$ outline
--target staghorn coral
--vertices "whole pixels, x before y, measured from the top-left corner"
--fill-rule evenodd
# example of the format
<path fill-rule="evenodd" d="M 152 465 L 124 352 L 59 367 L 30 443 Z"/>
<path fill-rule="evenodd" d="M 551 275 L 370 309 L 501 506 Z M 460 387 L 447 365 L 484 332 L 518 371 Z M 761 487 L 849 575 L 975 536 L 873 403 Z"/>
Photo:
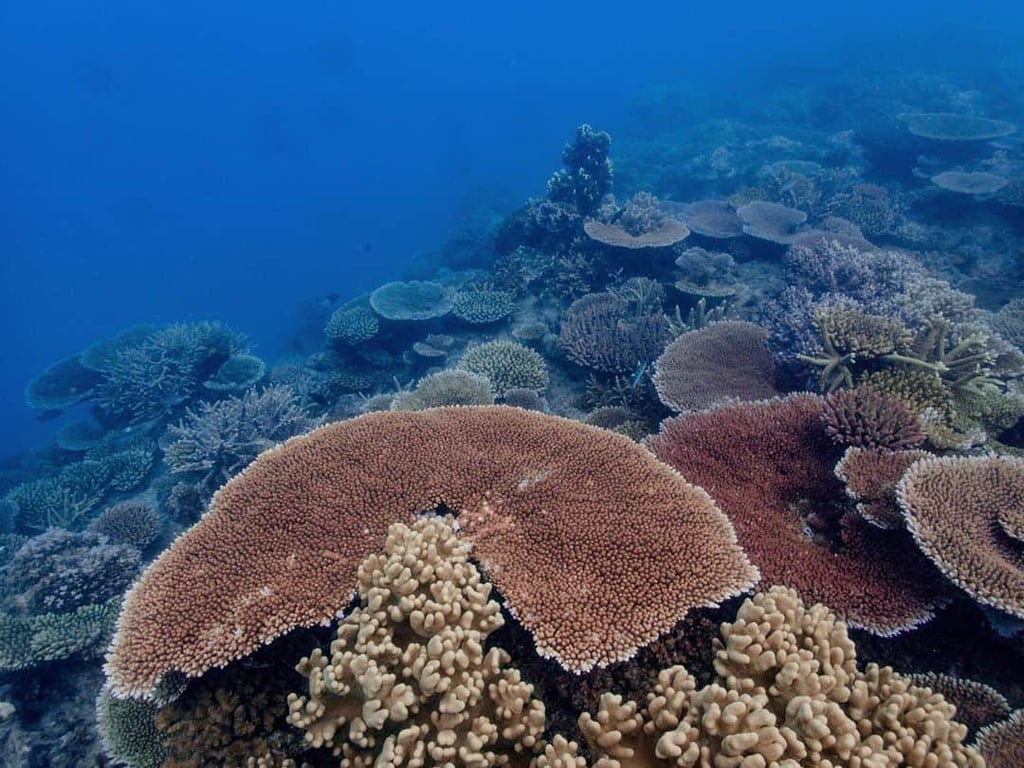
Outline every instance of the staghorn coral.
<path fill-rule="evenodd" d="M 702 688 L 682 665 L 663 669 L 644 709 L 613 694 L 603 695 L 597 715 L 582 714 L 580 726 L 601 768 L 626 768 L 750 766 L 915 766 L 980 768 L 985 764 L 977 752 L 963 744 L 968 729 L 954 719 L 954 706 L 888 668 L 869 663 L 862 671 L 857 668 L 856 650 L 844 624 L 822 604 L 806 607 L 794 591 L 778 586 L 744 601 L 733 622 L 721 625 L 721 638 L 714 641 L 716 677 Z"/>
<path fill-rule="evenodd" d="M 465 352 L 458 364 L 459 369 L 486 377 L 490 382 L 495 396 L 502 397 L 508 390 L 522 388 L 542 391 L 548 384 L 548 370 L 543 357 L 535 351 L 519 343 L 503 339 L 499 339 L 471 347 Z"/>
<path fill-rule="evenodd" d="M 201 402 L 197 410 L 188 410 L 184 419 L 168 426 L 163 460 L 173 474 L 202 474 L 201 484 L 211 490 L 238 472 L 260 453 L 287 438 L 314 428 L 321 422 L 307 416 L 300 406 L 293 390 L 284 385 L 271 385 L 261 392 L 251 390 L 241 397 L 233 397 L 212 403 Z"/>
<path fill-rule="evenodd" d="M 607 373 L 633 374 L 639 365 L 647 364 L 660 354 L 671 337 L 668 320 L 660 310 L 638 313 L 628 300 L 609 293 L 586 294 L 574 301 L 567 312 L 561 328 L 561 340 L 570 359 L 582 366 Z"/>
<path fill-rule="evenodd" d="M 9 490 L 2 499 L 12 506 L 14 526 L 21 532 L 39 532 L 51 527 L 71 528 L 83 522 L 102 499 L 102 489 L 89 491 L 69 484 L 59 477 L 52 477 L 22 483 Z"/>
<path fill-rule="evenodd" d="M 390 526 L 382 554 L 369 556 L 358 568 L 357 607 L 341 621 L 328 653 L 316 648 L 295 667 L 309 681 L 306 695 L 288 695 L 288 722 L 305 731 L 307 743 L 315 748 L 328 747 L 352 768 L 368 768 L 386 761 L 395 764 L 430 764 L 454 766 L 527 765 L 546 727 L 544 703 L 532 696 L 533 686 L 523 681 L 504 650 L 497 647 L 483 650 L 489 635 L 504 624 L 499 604 L 490 598 L 491 585 L 483 583 L 479 572 L 468 560 L 468 547 L 456 538 L 449 519 L 423 519 L 410 526 L 398 523 Z"/>
<path fill-rule="evenodd" d="M 179 323 L 155 330 L 139 339 L 133 338 L 113 349 L 110 355 L 103 358 L 102 380 L 97 386 L 93 400 L 103 413 L 115 420 L 134 424 L 163 416 L 193 398 L 201 383 L 214 375 L 221 365 L 242 348 L 244 339 L 219 322 Z"/>
<path fill-rule="evenodd" d="M 897 485 L 897 498 L 907 520 L 907 526 L 919 547 L 945 575 L 980 603 L 994 607 L 1024 619 L 1024 557 L 1020 541 L 1006 535 L 997 522 L 999 514 L 1024 516 L 1024 459 L 988 455 L 975 457 L 946 457 L 921 460 L 912 465 Z"/>
<path fill-rule="evenodd" d="M 533 636 L 539 651 L 578 671 L 623 658 L 671 627 L 691 607 L 713 604 L 747 588 L 757 576 L 736 543 L 732 529 L 707 495 L 626 438 L 564 419 L 515 408 L 493 406 L 376 413 L 333 424 L 267 452 L 218 492 L 205 516 L 156 560 L 128 594 L 107 665 L 108 676 L 122 693 L 144 693 L 173 669 L 192 677 L 244 655 L 293 628 L 327 621 L 344 603 L 353 586 L 358 563 L 379 548 L 389 525 L 440 505 L 459 513 L 460 536 L 473 545 L 473 556 L 503 594 L 515 616 Z"/>
<path fill-rule="evenodd" d="M 718 406 L 708 411 L 685 414 L 664 421 L 660 433 L 646 440 L 653 453 L 680 471 L 690 481 L 709 491 L 736 528 L 739 541 L 768 583 L 792 585 L 811 599 L 829 604 L 849 623 L 880 635 L 898 634 L 930 619 L 941 596 L 941 585 L 929 564 L 900 531 L 888 532 L 866 525 L 855 515 L 844 513 L 843 490 L 833 471 L 839 452 L 821 426 L 823 399 L 806 393 L 780 399 Z"/>
<path fill-rule="evenodd" d="M 773 358 L 766 344 L 767 331 L 755 324 L 736 321 L 723 321 L 708 325 L 704 328 L 683 333 L 667 346 L 655 362 L 654 385 L 662 403 L 676 411 L 701 410 L 726 400 L 761 400 L 779 394 L 774 385 L 775 367 Z"/>
<path fill-rule="evenodd" d="M 867 387 L 856 387 L 852 389 L 839 389 L 829 393 L 825 399 L 823 411 L 823 420 L 827 433 L 836 443 L 864 448 L 877 448 L 895 450 L 919 446 L 926 438 L 923 422 L 900 400 Z"/>
<path fill-rule="evenodd" d="M 847 495 L 856 502 L 857 513 L 869 523 L 883 529 L 896 529 L 904 527 L 904 518 L 896 500 L 896 486 L 903 473 L 915 461 L 932 456 L 929 452 L 921 450 L 894 450 L 849 446 L 835 468 L 835 474 L 844 484 Z"/>

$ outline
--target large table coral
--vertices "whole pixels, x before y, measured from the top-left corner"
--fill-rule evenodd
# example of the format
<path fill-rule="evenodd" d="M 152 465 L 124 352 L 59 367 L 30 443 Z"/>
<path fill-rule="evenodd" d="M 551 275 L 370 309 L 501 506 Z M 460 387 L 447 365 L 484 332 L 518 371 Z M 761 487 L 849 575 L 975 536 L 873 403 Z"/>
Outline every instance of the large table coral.
<path fill-rule="evenodd" d="M 459 514 L 460 536 L 473 545 L 473 557 L 505 597 L 513 613 L 534 636 L 538 650 L 576 671 L 624 658 L 671 627 L 691 608 L 713 604 L 748 589 L 758 575 L 737 543 L 733 528 L 708 495 L 627 438 L 564 419 L 508 407 L 490 406 L 373 414 L 324 427 L 267 452 L 218 492 L 205 516 L 154 562 L 127 597 L 107 666 L 108 676 L 120 693 L 145 693 L 172 669 L 192 676 L 242 657 L 293 628 L 327 622 L 345 605 L 354 588 L 358 563 L 382 546 L 388 526 L 441 506 Z"/>

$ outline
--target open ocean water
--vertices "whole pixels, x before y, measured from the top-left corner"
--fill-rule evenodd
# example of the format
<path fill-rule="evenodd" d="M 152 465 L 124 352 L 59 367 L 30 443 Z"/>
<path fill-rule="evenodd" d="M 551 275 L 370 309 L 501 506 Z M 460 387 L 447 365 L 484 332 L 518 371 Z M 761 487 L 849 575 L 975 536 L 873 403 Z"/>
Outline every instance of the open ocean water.
<path fill-rule="evenodd" d="M 318 426 L 372 412 L 413 412 L 439 405 L 517 404 L 533 414 L 524 435 L 559 416 L 630 436 L 712 496 L 718 521 L 740 541 L 733 577 L 690 604 L 668 586 L 661 617 L 625 614 L 615 637 L 639 633 L 631 648 L 609 637 L 597 672 L 572 668 L 589 608 L 571 609 L 550 628 L 501 552 L 478 563 L 512 613 L 490 643 L 504 646 L 547 707 L 547 724 L 514 747 L 501 741 L 471 765 L 549 765 L 560 733 L 593 765 L 602 743 L 578 718 L 611 689 L 645 706 L 660 667 L 685 663 L 700 688 L 714 679 L 712 638 L 755 584 L 794 587 L 808 606 L 821 600 L 852 630 L 860 669 L 875 659 L 943 692 L 967 724 L 947 737 L 959 765 L 1018 766 L 1024 752 L 1024 9 L 1008 2 L 544 3 L 260 3 L 86 4 L 69 0 L 4 0 L 0 5 L 0 316 L 5 332 L 0 384 L 0 765 L 338 765 L 331 745 L 370 762 L 391 731 L 378 724 L 368 745 L 288 716 L 287 692 L 319 698 L 291 667 L 317 644 L 326 649 L 334 629 L 302 630 L 346 608 L 347 592 L 278 631 L 252 629 L 244 660 L 225 655 L 177 680 L 187 651 L 170 649 L 150 665 L 179 684 L 156 704 L 134 707 L 155 680 L 125 671 L 140 663 L 131 628 L 171 620 L 145 579 L 111 646 L 123 593 L 177 537 L 203 520 L 247 512 L 208 506 L 214 492 L 266 449 Z M 614 562 L 625 572 L 677 573 L 632 521 L 618 552 L 561 544 L 591 578 L 619 578 L 586 563 Z M 548 478 L 554 437 L 521 449 L 520 492 Z M 545 561 L 537 542 L 538 570 L 559 569 L 557 592 L 587 606 L 596 590 L 568 565 Z M 367 448 L 418 465 L 449 450 L 416 457 L 396 426 L 394 441 Z M 187 591 L 192 571 L 165 564 L 162 578 Z M 190 613 L 181 648 L 210 627 Z M 953 480 L 931 492 L 928 460 Z M 494 533 L 469 527 L 465 537 L 482 547 Z M 1009 722 L 984 748 L 978 732 Z M 413 717 L 437 704 L 421 692 Z M 288 662 L 253 682 L 244 673 Z M 435 743 L 426 764 L 447 765 Z M 631 472 L 623 458 L 600 473 Z M 455 489 L 442 512 L 461 510 Z M 775 511 L 752 520 L 754 502 Z M 699 438 L 705 453 L 682 450 Z M 359 538 L 342 525 L 330 535 Z"/>

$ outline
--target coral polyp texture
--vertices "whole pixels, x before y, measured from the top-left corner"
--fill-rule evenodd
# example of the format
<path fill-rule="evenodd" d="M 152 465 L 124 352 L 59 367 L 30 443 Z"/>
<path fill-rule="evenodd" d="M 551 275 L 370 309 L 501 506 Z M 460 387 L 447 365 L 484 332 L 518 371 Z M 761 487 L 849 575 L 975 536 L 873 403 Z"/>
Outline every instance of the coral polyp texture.
<path fill-rule="evenodd" d="M 720 639 L 715 639 L 715 678 L 702 687 L 682 665 L 663 670 L 645 708 L 605 693 L 597 715 L 583 714 L 579 724 L 601 768 L 657 768 L 661 766 L 793 768 L 800 766 L 928 766 L 932 768 L 982 768 L 985 764 L 978 752 L 964 744 L 968 728 L 956 720 L 954 706 L 887 667 L 870 664 L 858 670 L 856 648 L 844 624 L 821 603 L 807 607 L 793 590 L 777 587 L 743 602 L 734 622 L 722 624 Z"/>
<path fill-rule="evenodd" d="M 739 540 L 767 583 L 792 585 L 809 598 L 829 605 L 848 622 L 882 636 L 899 633 L 929 620 L 941 595 L 941 584 L 929 564 L 900 531 L 887 532 L 866 524 L 857 515 L 842 510 L 843 488 L 832 472 L 840 454 L 822 426 L 823 399 L 800 393 L 781 399 L 719 406 L 707 411 L 684 414 L 664 421 L 660 432 L 646 441 L 657 456 L 679 470 L 690 481 L 707 490 L 736 527 Z"/>
<path fill-rule="evenodd" d="M 501 591 L 513 613 L 534 638 L 539 652 L 576 671 L 622 659 L 673 626 L 692 607 L 712 605 L 749 588 L 758 576 L 737 543 L 732 527 L 707 494 L 627 438 L 561 418 L 509 407 L 489 406 L 371 414 L 327 426 L 266 452 L 217 493 L 205 515 L 150 566 L 127 596 L 107 665 L 108 676 L 121 694 L 144 694 L 172 669 L 193 677 L 242 657 L 293 628 L 324 623 L 344 607 L 355 586 L 358 564 L 382 547 L 388 526 L 441 506 L 458 514 L 459 536 L 472 545 L 473 558 Z"/>
<path fill-rule="evenodd" d="M 698 330 L 683 333 L 667 346 L 655 363 L 654 384 L 661 402 L 676 411 L 702 410 L 724 400 L 762 400 L 779 394 L 775 387 L 775 372 L 774 359 L 767 345 L 767 330 L 751 323 L 736 321 L 722 321 Z"/>
<path fill-rule="evenodd" d="M 979 602 L 1024 619 L 1024 543 L 1000 525 L 1002 519 L 1024 519 L 1024 459 L 990 455 L 975 457 L 945 457 L 922 460 L 912 465 L 899 482 L 897 497 L 906 517 L 907 525 L 918 545 L 945 575 Z"/>

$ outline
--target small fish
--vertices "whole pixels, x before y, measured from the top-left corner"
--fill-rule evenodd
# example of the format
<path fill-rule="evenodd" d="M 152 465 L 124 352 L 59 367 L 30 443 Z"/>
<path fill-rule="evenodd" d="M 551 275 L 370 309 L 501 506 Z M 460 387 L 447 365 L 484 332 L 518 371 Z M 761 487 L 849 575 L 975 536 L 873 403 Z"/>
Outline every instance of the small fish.
<path fill-rule="evenodd" d="M 649 363 L 644 361 L 638 363 L 631 380 L 631 389 L 636 390 L 642 380 L 648 369 Z"/>

